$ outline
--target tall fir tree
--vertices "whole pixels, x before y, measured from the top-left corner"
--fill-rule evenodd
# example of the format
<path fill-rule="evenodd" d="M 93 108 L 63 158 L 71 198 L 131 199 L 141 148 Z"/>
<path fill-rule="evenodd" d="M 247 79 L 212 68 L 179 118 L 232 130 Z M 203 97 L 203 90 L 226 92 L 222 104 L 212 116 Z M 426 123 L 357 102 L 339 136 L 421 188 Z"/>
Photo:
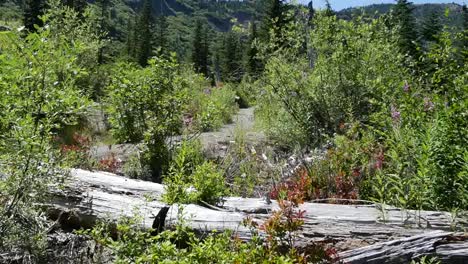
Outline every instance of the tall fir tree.
<path fill-rule="evenodd" d="M 136 54 L 135 55 L 136 50 L 135 43 L 136 45 L 135 36 L 136 31 L 135 28 L 136 22 L 134 17 L 130 16 L 128 19 L 127 23 L 126 38 L 126 51 L 128 58 L 135 58 Z"/>
<path fill-rule="evenodd" d="M 246 67 L 247 73 L 252 77 L 257 78 L 261 71 L 262 71 L 263 67 L 261 60 L 258 57 L 258 49 L 255 42 L 258 38 L 257 27 L 257 25 L 254 18 L 251 22 L 250 25 L 250 31 L 248 43 Z"/>
<path fill-rule="evenodd" d="M 235 32 L 231 31 L 224 34 L 223 49 L 222 55 L 223 63 L 222 68 L 223 76 L 226 80 L 231 81 L 240 81 L 243 74 L 242 63 L 241 43 L 238 35 Z"/>
<path fill-rule="evenodd" d="M 325 15 L 328 16 L 334 16 L 335 14 L 335 13 L 332 8 L 330 3 L 329 0 L 326 0 L 325 3 Z"/>
<path fill-rule="evenodd" d="M 313 22 L 313 19 L 315 15 L 315 11 L 313 5 L 313 1 L 309 1 L 307 8 L 308 7 L 307 11 L 308 9 L 308 18 L 307 16 L 309 26 L 311 26 Z"/>
<path fill-rule="evenodd" d="M 209 53 L 208 34 L 207 29 L 202 19 L 198 18 L 196 22 L 193 40 L 192 51 L 192 61 L 194 65 L 196 72 L 204 74 L 205 76 L 209 76 L 209 72 L 208 61 Z"/>
<path fill-rule="evenodd" d="M 161 15 L 157 17 L 156 22 L 156 32 L 155 47 L 158 49 L 157 54 L 159 56 L 166 57 L 168 56 L 170 52 L 168 42 L 167 33 L 168 35 L 167 29 L 168 25 L 166 16 L 162 15 Z"/>
<path fill-rule="evenodd" d="M 103 41 L 107 38 L 107 34 L 109 34 L 110 28 L 110 24 L 111 24 L 109 20 L 110 13 L 110 9 L 111 1 L 109 0 L 96 0 L 96 5 L 98 6 L 100 15 L 99 20 L 99 24 L 101 35 L 102 35 L 100 40 L 102 44 Z M 98 51 L 98 64 L 103 64 L 105 60 L 105 53 L 104 55 L 105 46 L 100 44 L 100 47 Z"/>
<path fill-rule="evenodd" d="M 271 41 L 271 33 L 273 33 L 276 39 L 276 45 L 281 47 L 284 43 L 282 37 L 284 30 L 285 25 L 290 21 L 287 15 L 287 11 L 289 10 L 289 6 L 282 1 L 284 0 L 268 0 L 267 4 L 266 11 L 263 15 L 262 25 L 260 31 L 260 38 L 265 42 Z"/>
<path fill-rule="evenodd" d="M 468 31 L 468 7 L 464 4 L 462 7 L 463 22 L 463 26 L 465 31 Z"/>
<path fill-rule="evenodd" d="M 151 0 L 144 0 L 142 10 L 139 19 L 136 31 L 137 37 L 137 51 L 136 51 L 138 63 L 142 66 L 147 66 L 148 60 L 152 55 L 152 30 L 151 30 L 153 22 L 152 11 Z"/>
<path fill-rule="evenodd" d="M 433 11 L 428 16 L 427 15 L 422 23 L 421 34 L 421 36 L 425 41 L 434 42 L 437 40 L 437 36 L 441 31 L 443 27 L 442 26 L 440 16 L 437 12 Z"/>
<path fill-rule="evenodd" d="M 31 32 L 35 32 L 36 30 L 35 25 L 40 27 L 44 24 L 40 18 L 43 14 L 45 6 L 45 0 L 26 0 L 25 3 L 23 22 L 26 29 Z"/>
<path fill-rule="evenodd" d="M 64 0 L 65 5 L 66 5 L 72 8 L 76 11 L 81 15 L 82 15 L 87 6 L 87 1 L 85 0 Z"/>
<path fill-rule="evenodd" d="M 406 0 L 398 0 L 393 10 L 395 19 L 394 24 L 398 26 L 399 34 L 399 47 L 402 53 L 410 55 L 413 59 L 417 59 L 419 55 L 417 42 L 418 40 L 418 35 L 416 29 L 416 24 L 415 19 L 413 15 L 413 4 Z"/>

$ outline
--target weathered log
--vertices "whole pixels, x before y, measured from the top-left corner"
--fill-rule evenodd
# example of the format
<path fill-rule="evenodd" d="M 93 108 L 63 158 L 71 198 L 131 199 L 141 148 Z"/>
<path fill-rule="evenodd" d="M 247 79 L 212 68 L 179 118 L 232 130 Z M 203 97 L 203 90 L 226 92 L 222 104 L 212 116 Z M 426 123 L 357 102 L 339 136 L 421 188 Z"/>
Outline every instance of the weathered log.
<path fill-rule="evenodd" d="M 468 263 L 468 236 L 461 234 L 454 234 L 450 232 L 440 231 L 434 231 L 419 235 L 376 244 L 348 251 L 343 252 L 339 254 L 340 259 L 343 263 L 354 264 L 365 264 L 381 263 L 404 264 L 409 263 L 413 260 L 417 260 L 423 256 L 435 256 L 444 263 Z"/>
<path fill-rule="evenodd" d="M 417 247 L 427 245 L 411 238 L 415 236 L 433 236 L 431 231 L 438 230 L 449 231 L 453 226 L 453 220 L 450 213 L 442 212 L 401 210 L 396 208 L 389 208 L 386 212 L 386 216 L 383 220 L 381 211 L 372 205 L 345 205 L 310 203 L 304 203 L 300 209 L 306 211 L 302 230 L 298 233 L 298 244 L 306 246 L 315 241 L 331 243 L 340 251 L 357 248 L 378 243 L 386 243 L 391 240 L 398 239 L 409 239 L 406 243 L 413 244 Z M 123 216 L 131 216 L 138 214 L 144 218 L 143 225 L 147 228 L 151 228 L 155 216 L 165 205 L 160 199 L 164 191 L 164 185 L 131 179 L 104 172 L 92 172 L 81 170 L 73 170 L 71 179 L 66 188 L 57 188 L 52 194 L 52 201 L 47 206 L 51 218 L 58 218 L 66 216 L 63 222 L 71 221 L 74 225 L 87 228 L 92 226 L 97 219 L 115 220 Z M 186 223 L 197 232 L 202 232 L 216 230 L 221 231 L 229 229 L 237 232 L 240 238 L 248 240 L 252 235 L 249 229 L 242 225 L 243 220 L 248 216 L 260 222 L 268 218 L 270 212 L 279 208 L 275 200 L 270 203 L 261 199 L 249 198 L 227 197 L 219 210 L 214 207 L 209 208 L 197 205 L 171 206 L 167 214 L 166 226 L 174 225 L 182 215 L 186 219 Z M 437 253 L 452 252 L 465 250 L 466 246 L 446 244 L 436 248 Z M 350 253 L 345 257 L 359 256 L 357 252 Z M 467 227 L 466 223 L 459 223 L 463 227 Z"/>

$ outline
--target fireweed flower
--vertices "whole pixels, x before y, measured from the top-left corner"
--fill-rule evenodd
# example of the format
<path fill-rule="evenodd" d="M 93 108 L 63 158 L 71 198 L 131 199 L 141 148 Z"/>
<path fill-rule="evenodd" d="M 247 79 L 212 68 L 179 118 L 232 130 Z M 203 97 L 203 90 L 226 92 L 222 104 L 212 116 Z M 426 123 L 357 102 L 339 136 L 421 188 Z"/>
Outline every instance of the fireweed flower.
<path fill-rule="evenodd" d="M 394 121 L 396 122 L 400 120 L 401 114 L 397 109 L 396 107 L 392 105 L 391 108 L 391 116 L 393 120 Z"/>
<path fill-rule="evenodd" d="M 408 93 L 410 90 L 410 86 L 406 80 L 405 83 L 403 87 L 403 91 L 406 93 Z"/>

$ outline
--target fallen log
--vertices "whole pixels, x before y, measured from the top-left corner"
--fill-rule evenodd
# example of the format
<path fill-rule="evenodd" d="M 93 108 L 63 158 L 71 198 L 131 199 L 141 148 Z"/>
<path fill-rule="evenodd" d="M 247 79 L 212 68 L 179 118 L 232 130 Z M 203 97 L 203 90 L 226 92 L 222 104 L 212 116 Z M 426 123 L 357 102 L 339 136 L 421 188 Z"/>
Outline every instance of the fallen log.
<path fill-rule="evenodd" d="M 386 208 L 384 220 L 382 211 L 373 205 L 345 205 L 310 203 L 304 203 L 300 209 L 305 211 L 303 228 L 298 235 L 298 245 L 307 246 L 314 242 L 324 242 L 333 244 L 339 251 L 344 251 L 343 258 L 351 260 L 365 258 L 365 251 L 345 251 L 358 249 L 370 245 L 367 252 L 376 256 L 373 251 L 384 252 L 378 249 L 379 245 L 385 249 L 394 247 L 400 242 L 387 242 L 392 240 L 401 241 L 400 246 L 412 245 L 423 253 L 436 253 L 442 255 L 454 255 L 464 251 L 467 247 L 456 243 L 442 244 L 435 249 L 426 246 L 433 240 L 443 240 L 441 235 L 448 236 L 454 223 L 450 213 L 444 212 L 403 210 L 395 208 Z M 166 205 L 161 200 L 161 196 L 164 192 L 164 185 L 126 178 L 109 173 L 73 170 L 71 179 L 65 188 L 58 188 L 52 192 L 51 202 L 47 205 L 49 214 L 52 219 L 61 219 L 62 225 L 77 228 L 81 227 L 88 228 L 93 226 L 97 220 L 116 220 L 121 217 L 139 215 L 143 218 L 143 226 L 151 229 L 155 215 Z M 171 206 L 167 213 L 166 226 L 174 225 L 181 217 L 185 217 L 187 225 L 197 232 L 233 230 L 243 239 L 248 240 L 252 235 L 249 229 L 241 224 L 247 216 L 261 222 L 268 218 L 270 213 L 279 208 L 275 200 L 271 202 L 256 198 L 227 197 L 221 208 L 196 205 Z M 458 222 L 459 227 L 467 227 L 466 222 Z M 412 258 L 418 254 L 408 253 Z M 467 257 L 463 256 L 463 260 L 468 261 Z M 348 262 L 352 263 L 365 263 L 363 262 Z M 435 229 L 438 233 L 433 233 Z"/>
<path fill-rule="evenodd" d="M 466 235 L 442 231 L 433 231 L 428 233 L 376 244 L 348 251 L 343 252 L 339 254 L 340 259 L 343 263 L 354 264 L 375 264 L 380 263 L 405 264 L 425 256 L 433 256 L 444 263 L 460 264 L 464 263 L 468 263 L 468 236 Z"/>

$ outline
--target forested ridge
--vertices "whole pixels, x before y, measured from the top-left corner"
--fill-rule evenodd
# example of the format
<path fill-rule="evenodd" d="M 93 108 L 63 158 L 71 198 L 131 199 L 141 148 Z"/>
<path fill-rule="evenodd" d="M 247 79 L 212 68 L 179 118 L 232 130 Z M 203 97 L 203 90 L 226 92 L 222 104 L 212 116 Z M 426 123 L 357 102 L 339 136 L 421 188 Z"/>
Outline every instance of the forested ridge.
<path fill-rule="evenodd" d="M 393 5 L 379 5 L 334 11 L 328 1 L 325 9 L 278 0 L 238 1 L 144 0 L 140 1 L 106 0 L 29 0 L 23 1 L 1 0 L 0 5 L 0 263 L 465 263 L 468 259 L 468 147 L 468 8 L 455 4 L 414 5 L 406 0 L 397 0 Z"/>

